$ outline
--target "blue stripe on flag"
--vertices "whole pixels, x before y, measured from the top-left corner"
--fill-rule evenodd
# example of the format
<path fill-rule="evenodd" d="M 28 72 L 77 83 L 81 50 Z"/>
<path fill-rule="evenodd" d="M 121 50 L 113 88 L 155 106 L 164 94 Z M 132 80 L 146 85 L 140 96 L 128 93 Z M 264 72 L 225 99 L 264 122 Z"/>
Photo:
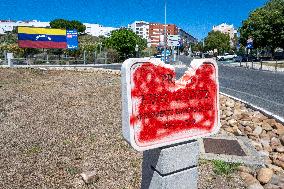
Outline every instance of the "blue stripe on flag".
<path fill-rule="evenodd" d="M 42 41 L 59 42 L 66 42 L 66 36 L 62 35 L 54 35 L 38 34 L 29 34 L 19 33 L 18 36 L 18 40 L 23 40 L 38 41 Z"/>

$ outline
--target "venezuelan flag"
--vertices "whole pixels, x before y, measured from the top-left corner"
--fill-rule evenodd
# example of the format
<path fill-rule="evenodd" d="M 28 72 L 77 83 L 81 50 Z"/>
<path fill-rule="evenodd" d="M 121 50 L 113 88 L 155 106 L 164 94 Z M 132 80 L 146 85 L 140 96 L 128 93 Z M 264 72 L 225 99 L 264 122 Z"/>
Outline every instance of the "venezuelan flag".
<path fill-rule="evenodd" d="M 18 27 L 18 43 L 19 47 L 26 48 L 56 48 L 65 49 L 67 48 L 66 31 L 65 29 L 56 29 L 46 28 L 26 27 Z"/>

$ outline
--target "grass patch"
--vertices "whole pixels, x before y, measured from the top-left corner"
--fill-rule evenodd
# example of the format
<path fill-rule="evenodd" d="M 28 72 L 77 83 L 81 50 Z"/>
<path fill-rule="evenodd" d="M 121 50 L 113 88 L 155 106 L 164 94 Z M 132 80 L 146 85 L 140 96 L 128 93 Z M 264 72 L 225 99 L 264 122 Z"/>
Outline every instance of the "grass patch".
<path fill-rule="evenodd" d="M 91 142 L 96 142 L 97 139 L 96 134 L 95 135 L 94 133 L 90 135 L 90 138 Z"/>
<path fill-rule="evenodd" d="M 64 146 L 65 145 L 68 145 L 72 143 L 71 140 L 67 139 L 63 141 Z"/>
<path fill-rule="evenodd" d="M 71 175 L 75 175 L 80 172 L 79 171 L 76 167 L 68 167 L 67 169 L 66 167 L 66 172 L 70 174 Z"/>
<path fill-rule="evenodd" d="M 26 154 L 29 155 L 37 154 L 41 152 L 41 147 L 37 145 L 35 145 L 30 148 L 26 150 Z"/>
<path fill-rule="evenodd" d="M 234 172 L 241 164 L 237 163 L 229 163 L 219 160 L 214 160 L 212 161 L 213 163 L 213 170 L 216 174 L 221 175 L 228 175 Z"/>

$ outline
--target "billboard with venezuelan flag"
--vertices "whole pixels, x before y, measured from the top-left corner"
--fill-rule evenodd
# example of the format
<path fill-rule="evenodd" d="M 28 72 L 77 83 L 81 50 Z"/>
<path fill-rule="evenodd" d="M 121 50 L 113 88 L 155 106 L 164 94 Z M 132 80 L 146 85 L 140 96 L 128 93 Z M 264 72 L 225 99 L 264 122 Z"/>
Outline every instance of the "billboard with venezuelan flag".
<path fill-rule="evenodd" d="M 65 49 L 69 47 L 70 45 L 68 47 L 67 33 L 66 29 L 57 29 L 47 28 L 27 27 L 18 27 L 18 43 L 19 47 L 24 48 L 52 48 Z M 76 49 L 76 42 L 74 47 L 74 45 L 72 45 L 72 49 Z M 77 35 L 75 41 L 77 40 L 78 42 Z M 74 41 L 71 43 L 74 44 Z M 78 47 L 78 43 L 77 41 L 77 45 Z"/>

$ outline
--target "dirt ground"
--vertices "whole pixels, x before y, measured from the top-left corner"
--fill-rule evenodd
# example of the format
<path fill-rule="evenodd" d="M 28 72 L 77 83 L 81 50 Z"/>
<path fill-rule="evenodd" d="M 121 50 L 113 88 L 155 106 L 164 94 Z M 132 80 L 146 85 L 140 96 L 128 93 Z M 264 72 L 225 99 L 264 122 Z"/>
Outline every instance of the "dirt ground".
<path fill-rule="evenodd" d="M 6 189 L 15 188 L 62 188 L 82 188 L 125 189 L 139 188 L 141 180 L 141 171 L 142 153 L 136 152 L 123 140 L 121 132 L 121 104 L 120 77 L 108 74 L 89 72 L 63 71 L 51 71 L 31 69 L 0 69 L 0 188 Z M 214 175 L 211 164 L 200 165 L 199 188 L 224 188 L 228 189 L 243 188 L 243 184 L 236 174 L 230 179 Z M 96 182 L 86 185 L 82 180 L 79 174 L 89 170 L 95 170 L 99 178 Z"/>

